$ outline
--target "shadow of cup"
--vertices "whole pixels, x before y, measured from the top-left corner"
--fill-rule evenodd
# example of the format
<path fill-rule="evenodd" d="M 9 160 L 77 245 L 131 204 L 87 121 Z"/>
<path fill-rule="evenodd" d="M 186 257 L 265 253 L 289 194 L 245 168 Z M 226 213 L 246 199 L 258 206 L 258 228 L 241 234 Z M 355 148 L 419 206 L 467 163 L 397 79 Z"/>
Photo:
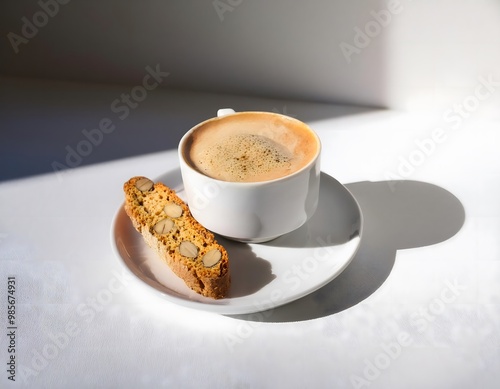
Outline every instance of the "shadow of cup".
<path fill-rule="evenodd" d="M 346 186 L 359 203 L 363 214 L 363 235 L 359 249 L 348 267 L 337 277 L 328 284 L 307 296 L 286 305 L 272 309 L 261 315 L 263 321 L 272 322 L 282 322 L 308 320 L 326 316 L 337 313 L 358 304 L 377 290 L 389 276 L 394 264 L 397 250 L 421 247 L 440 243 L 455 235 L 461 228 L 465 220 L 465 211 L 460 201 L 453 194 L 438 186 L 423 182 L 403 180 L 399 181 L 365 182 L 350 183 Z M 233 317 L 245 320 L 254 320 L 255 315 L 239 315 Z"/>

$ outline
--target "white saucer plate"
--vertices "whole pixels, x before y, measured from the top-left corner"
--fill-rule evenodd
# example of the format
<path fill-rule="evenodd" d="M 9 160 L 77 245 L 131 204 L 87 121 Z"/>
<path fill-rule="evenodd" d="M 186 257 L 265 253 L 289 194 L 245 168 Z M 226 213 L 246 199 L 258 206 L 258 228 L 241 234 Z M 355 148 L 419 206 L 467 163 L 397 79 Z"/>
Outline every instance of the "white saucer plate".
<path fill-rule="evenodd" d="M 152 292 L 171 302 L 196 309 L 229 315 L 245 314 L 268 310 L 288 303 L 310 294 L 330 282 L 344 270 L 353 258 L 359 246 L 362 232 L 362 215 L 359 205 L 349 191 L 331 176 L 321 172 L 320 191 L 318 209 L 311 219 L 299 229 L 269 242 L 257 244 L 238 243 L 216 236 L 219 242 L 225 246 L 229 254 L 231 275 L 231 288 L 228 298 L 216 300 L 204 297 L 190 290 L 146 244 L 139 233 L 134 229 L 122 205 L 117 212 L 112 223 L 111 236 L 112 246 L 121 263 Z M 167 173 L 155 179 L 176 190 L 179 196 L 183 198 L 183 186 L 179 169 Z"/>

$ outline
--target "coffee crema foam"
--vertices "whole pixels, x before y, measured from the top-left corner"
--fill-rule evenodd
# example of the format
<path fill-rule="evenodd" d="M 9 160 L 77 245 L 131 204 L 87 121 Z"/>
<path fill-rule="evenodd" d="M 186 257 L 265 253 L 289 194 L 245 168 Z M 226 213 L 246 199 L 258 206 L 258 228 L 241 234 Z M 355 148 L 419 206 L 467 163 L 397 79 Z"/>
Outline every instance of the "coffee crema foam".
<path fill-rule="evenodd" d="M 195 130 L 188 145 L 189 151 L 185 155 L 192 166 L 201 173 L 219 180 L 238 182 L 257 182 L 271 180 L 289 175 L 299 170 L 312 160 L 316 153 L 319 146 L 315 137 L 305 125 L 297 121 L 288 124 L 284 119 L 269 122 L 269 117 L 254 115 L 247 115 L 241 114 L 242 117 L 224 118 L 206 124 Z"/>
<path fill-rule="evenodd" d="M 197 161 L 197 166 L 206 174 L 215 178 L 227 181 L 252 181 L 257 177 L 264 178 L 268 175 L 272 175 L 278 173 L 278 175 L 286 175 L 290 169 L 292 156 L 286 148 L 266 137 L 253 134 L 241 134 L 237 135 L 230 135 L 220 140 L 214 147 L 207 149 L 198 156 Z"/>

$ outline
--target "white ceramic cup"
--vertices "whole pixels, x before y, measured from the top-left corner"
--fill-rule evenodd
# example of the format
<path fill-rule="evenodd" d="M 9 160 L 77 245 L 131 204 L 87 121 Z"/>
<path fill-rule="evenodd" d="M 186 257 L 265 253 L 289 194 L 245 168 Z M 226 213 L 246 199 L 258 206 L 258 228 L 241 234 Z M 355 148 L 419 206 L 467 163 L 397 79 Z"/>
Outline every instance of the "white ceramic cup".
<path fill-rule="evenodd" d="M 271 240 L 299 228 L 311 217 L 317 208 L 320 179 L 320 160 L 321 144 L 319 138 L 310 127 L 296 119 L 270 112 L 235 112 L 230 109 L 220 109 L 217 117 L 205 121 L 195 126 L 184 135 L 179 144 L 179 156 L 181 172 L 188 205 L 195 219 L 208 229 L 215 233 L 236 241 L 257 243 Z M 209 122 L 222 122 L 230 115 L 249 114 L 267 116 L 270 124 L 279 123 L 275 131 L 279 131 L 284 119 L 299 122 L 304 131 L 310 131 L 317 142 L 317 152 L 306 165 L 292 174 L 268 181 L 252 182 L 234 182 L 218 180 L 203 174 L 194 168 L 187 160 L 186 153 L 190 138 L 194 132 Z"/>

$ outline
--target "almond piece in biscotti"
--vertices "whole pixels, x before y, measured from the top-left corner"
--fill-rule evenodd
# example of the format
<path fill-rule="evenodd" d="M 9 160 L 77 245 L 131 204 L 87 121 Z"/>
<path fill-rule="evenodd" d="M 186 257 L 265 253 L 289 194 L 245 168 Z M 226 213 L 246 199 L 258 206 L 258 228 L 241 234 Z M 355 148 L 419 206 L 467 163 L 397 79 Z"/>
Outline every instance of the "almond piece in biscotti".
<path fill-rule="evenodd" d="M 147 178 L 144 177 L 136 181 L 135 185 L 137 189 L 138 189 L 142 192 L 146 192 L 150 190 L 153 186 L 154 185 L 153 181 L 152 181 Z"/>
<path fill-rule="evenodd" d="M 165 234 L 169 233 L 172 229 L 174 225 L 174 223 L 171 219 L 165 218 L 156 223 L 153 228 L 156 233 L 161 234 Z"/>
<path fill-rule="evenodd" d="M 222 256 L 221 252 L 217 249 L 213 249 L 206 253 L 203 257 L 202 262 L 203 260 L 203 265 L 208 268 L 215 266 L 220 260 Z"/>
<path fill-rule="evenodd" d="M 181 216 L 182 214 L 182 207 L 177 204 L 173 203 L 168 203 L 164 208 L 165 213 L 169 216 L 173 218 L 177 218 Z"/>
<path fill-rule="evenodd" d="M 198 254 L 198 248 L 192 242 L 188 241 L 183 241 L 179 246 L 179 250 L 180 254 L 186 257 L 191 258 L 196 258 Z"/>

